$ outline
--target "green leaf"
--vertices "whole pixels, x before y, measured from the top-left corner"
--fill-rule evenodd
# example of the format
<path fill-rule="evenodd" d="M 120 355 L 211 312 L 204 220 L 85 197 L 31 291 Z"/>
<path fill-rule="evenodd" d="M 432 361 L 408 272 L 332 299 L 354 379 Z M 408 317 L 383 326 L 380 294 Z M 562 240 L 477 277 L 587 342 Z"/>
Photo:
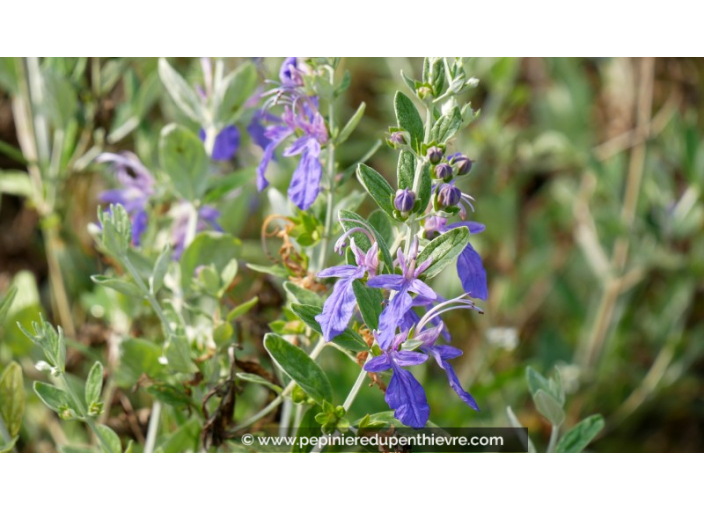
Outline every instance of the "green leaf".
<path fill-rule="evenodd" d="M 309 408 L 303 416 L 300 424 L 297 429 L 297 438 L 292 448 L 291 453 L 308 453 L 315 447 L 310 443 L 302 447 L 301 447 L 300 437 L 305 437 L 309 439 L 313 437 L 318 437 L 323 433 L 320 426 L 315 419 L 315 416 L 319 414 L 322 410 L 320 406 L 315 405 Z"/>
<path fill-rule="evenodd" d="M 91 369 L 86 380 L 85 391 L 85 401 L 88 408 L 89 408 L 95 403 L 100 401 L 103 383 L 103 367 L 100 362 L 96 362 Z"/>
<path fill-rule="evenodd" d="M 218 85 L 215 90 L 216 104 L 216 117 L 218 121 L 225 125 L 229 124 L 233 119 L 234 110 L 242 106 L 247 99 L 251 96 L 257 85 L 257 73 L 255 65 L 250 62 L 245 62 L 225 77 Z"/>
<path fill-rule="evenodd" d="M 143 339 L 135 338 L 130 338 L 120 343 L 120 362 L 116 377 L 117 384 L 122 387 L 129 387 L 134 385 L 144 373 L 152 379 L 160 379 L 166 372 L 166 368 L 158 361 L 162 354 L 162 348 L 154 343 Z"/>
<path fill-rule="evenodd" d="M 179 195 L 190 202 L 200 199 L 208 188 L 210 172 L 209 167 L 209 161 L 203 144 L 197 136 L 185 128 L 174 124 L 169 124 L 162 129 L 159 144 L 159 159 L 162 169 L 166 172 Z"/>
<path fill-rule="evenodd" d="M 360 163 L 357 168 L 357 175 L 359 180 L 380 208 L 392 218 L 394 218 L 394 213 L 395 209 L 393 205 L 393 200 L 395 193 L 394 189 L 390 185 L 383 176 L 367 165 Z"/>
<path fill-rule="evenodd" d="M 169 94 L 180 110 L 200 125 L 204 125 L 203 107 L 193 88 L 174 70 L 165 58 L 160 58 L 158 66 L 159 75 L 161 80 Z"/>
<path fill-rule="evenodd" d="M 211 178 L 211 187 L 202 202 L 209 203 L 215 202 L 234 190 L 238 189 L 253 181 L 256 175 L 256 167 L 248 167 L 239 169 L 235 172 L 219 177 Z"/>
<path fill-rule="evenodd" d="M 185 289 L 189 289 L 191 279 L 194 277 L 196 268 L 201 265 L 206 266 L 212 264 L 220 275 L 225 268 L 231 261 L 239 256 L 241 243 L 238 239 L 229 234 L 214 232 L 202 232 L 196 236 L 192 243 L 185 250 L 180 261 L 182 284 Z"/>
<path fill-rule="evenodd" d="M 19 93 L 19 83 L 18 68 L 20 68 L 20 57 L 0 57 L 0 86 L 12 94 L 15 95 Z"/>
<path fill-rule="evenodd" d="M 236 307 L 228 313 L 226 320 L 230 322 L 245 314 L 255 306 L 258 302 L 258 298 L 257 296 L 240 305 Z"/>
<path fill-rule="evenodd" d="M 533 397 L 536 407 L 540 414 L 546 418 L 549 422 L 555 426 L 559 426 L 564 420 L 565 414 L 560 403 L 551 395 L 540 388 Z"/>
<path fill-rule="evenodd" d="M 431 138 L 430 142 L 444 143 L 453 136 L 458 131 L 462 124 L 462 117 L 458 107 L 454 107 L 449 113 L 442 116 L 436 121 L 431 130 Z"/>
<path fill-rule="evenodd" d="M 60 414 L 67 409 L 71 408 L 71 400 L 67 392 L 57 387 L 39 381 L 35 381 L 33 387 L 35 392 L 47 407 Z"/>
<path fill-rule="evenodd" d="M 257 272 L 267 274 L 281 278 L 285 278 L 289 275 L 288 271 L 284 268 L 278 265 L 265 266 L 261 265 L 248 263 L 247 266 L 250 269 Z"/>
<path fill-rule="evenodd" d="M 551 393 L 549 384 L 548 380 L 530 366 L 526 368 L 526 376 L 528 385 L 531 395 L 535 395 L 538 390 L 543 390 L 548 393 Z"/>
<path fill-rule="evenodd" d="M 175 386 L 158 382 L 146 388 L 146 391 L 155 398 L 168 405 L 177 408 L 189 408 L 194 405 L 193 399 L 186 394 L 183 386 Z"/>
<path fill-rule="evenodd" d="M 399 91 L 396 93 L 394 103 L 396 116 L 399 127 L 408 132 L 411 138 L 411 146 L 418 152 L 424 137 L 424 124 L 412 100 Z"/>
<path fill-rule="evenodd" d="M 335 141 L 336 144 L 340 144 L 347 140 L 347 139 L 351 134 L 357 126 L 361 120 L 365 111 L 366 105 L 363 101 L 359 106 L 354 115 L 349 119 L 347 123 L 344 127 L 340 132 Z"/>
<path fill-rule="evenodd" d="M 346 231 L 359 226 L 361 222 L 374 236 L 378 243 L 379 249 L 384 263 L 389 272 L 393 266 L 393 259 L 386 242 L 384 238 L 372 225 L 359 215 L 351 211 L 344 210 L 340 210 L 338 216 L 344 230 Z M 371 244 L 369 240 L 364 234 L 355 232 L 352 235 L 358 247 L 366 252 L 371 248 Z"/>
<path fill-rule="evenodd" d="M 432 178 L 430 172 L 431 166 L 429 162 L 425 162 L 420 169 L 421 174 L 417 199 L 413 211 L 417 213 L 421 213 L 425 211 L 431 198 L 432 190 Z"/>
<path fill-rule="evenodd" d="M 599 433 L 603 428 L 605 424 L 604 420 L 601 415 L 593 415 L 580 422 L 563 436 L 558 443 L 556 449 L 556 453 L 578 453 L 583 451 Z"/>
<path fill-rule="evenodd" d="M 433 261 L 423 274 L 429 278 L 434 276 L 456 259 L 469 242 L 469 230 L 465 227 L 460 227 L 448 231 L 436 238 L 427 245 L 419 255 L 416 262 L 419 264 L 431 257 Z"/>
<path fill-rule="evenodd" d="M 0 171 L 0 194 L 5 194 L 29 197 L 32 195 L 32 185 L 27 172 L 14 170 L 9 170 L 7 171 Z"/>
<path fill-rule="evenodd" d="M 3 326 L 6 318 L 9 313 L 11 306 L 18 291 L 17 286 L 12 286 L 7 293 L 0 302 L 0 327 Z"/>
<path fill-rule="evenodd" d="M 184 373 L 191 373 L 195 371 L 196 367 L 191 358 L 190 346 L 186 337 L 179 335 L 175 335 L 171 337 L 168 347 L 165 349 L 165 355 L 168 361 L 168 365 L 173 371 Z"/>
<path fill-rule="evenodd" d="M 19 364 L 13 361 L 5 368 L 0 377 L 0 415 L 11 437 L 17 436 L 19 433 L 25 408 L 26 397 L 23 382 L 23 377 L 21 368 Z"/>
<path fill-rule="evenodd" d="M 156 294 L 159 291 L 163 284 L 165 276 L 168 270 L 169 264 L 171 261 L 173 252 L 171 246 L 166 246 L 157 259 L 154 266 L 153 272 L 149 280 L 150 290 L 152 294 Z"/>
<path fill-rule="evenodd" d="M 416 161 L 414 154 L 407 150 L 400 151 L 397 167 L 397 181 L 399 185 L 399 189 L 412 189 L 414 180 Z"/>
<path fill-rule="evenodd" d="M 305 324 L 322 336 L 322 329 L 320 325 L 315 319 L 316 316 L 322 313 L 322 307 L 310 305 L 294 304 L 291 306 L 292 310 Z M 348 327 L 345 331 L 333 339 L 332 342 L 339 346 L 354 352 L 366 351 L 369 348 L 360 335 Z"/>
<path fill-rule="evenodd" d="M 146 298 L 145 293 L 134 283 L 116 278 L 112 278 L 101 275 L 92 275 L 91 280 L 95 283 L 112 289 L 122 294 L 129 296 L 140 298 Z"/>
<path fill-rule="evenodd" d="M 352 285 L 360 312 L 365 323 L 370 330 L 378 329 L 379 325 L 379 317 L 382 311 L 383 296 L 380 289 L 370 288 L 365 285 L 359 280 L 355 280 Z"/>
<path fill-rule="evenodd" d="M 78 107 L 78 99 L 76 91 L 69 80 L 56 69 L 50 68 L 45 68 L 42 72 L 44 98 L 43 99 L 42 107 L 55 126 L 65 128 L 72 119 Z"/>
<path fill-rule="evenodd" d="M 538 390 L 542 390 L 553 397 L 562 405 L 564 405 L 565 397 L 560 378 L 559 371 L 555 369 L 555 378 L 547 379 L 531 367 L 527 367 L 526 372 L 526 377 L 529 389 L 533 397 L 537 392 Z"/>
<path fill-rule="evenodd" d="M 308 305 L 312 305 L 322 307 L 324 302 L 323 298 L 317 294 L 311 291 L 298 286 L 291 282 L 285 282 L 283 286 L 286 292 L 290 297 L 293 302 Z"/>
<path fill-rule="evenodd" d="M 122 453 L 122 447 L 120 439 L 116 432 L 106 425 L 98 424 L 97 428 L 102 438 L 108 445 L 103 444 L 100 440 L 101 448 L 105 453 Z"/>
<path fill-rule="evenodd" d="M 264 347 L 278 366 L 312 398 L 320 403 L 324 401 L 332 402 L 332 388 L 327 377 L 321 368 L 301 349 L 294 346 L 276 334 L 268 333 L 264 339 Z"/>
<path fill-rule="evenodd" d="M 5 443 L 0 443 L 0 453 L 7 453 L 13 450 L 14 447 L 16 443 L 19 438 L 19 436 L 14 436 L 9 442 Z"/>
<path fill-rule="evenodd" d="M 387 215 L 382 210 L 375 210 L 368 216 L 368 223 L 372 226 L 383 241 L 387 244 L 392 241 L 393 233 L 393 227 Z"/>
<path fill-rule="evenodd" d="M 274 384 L 262 377 L 254 374 L 243 372 L 236 373 L 236 377 L 242 380 L 253 383 L 261 385 L 271 389 L 277 393 L 281 393 L 282 389 L 279 385 Z"/>

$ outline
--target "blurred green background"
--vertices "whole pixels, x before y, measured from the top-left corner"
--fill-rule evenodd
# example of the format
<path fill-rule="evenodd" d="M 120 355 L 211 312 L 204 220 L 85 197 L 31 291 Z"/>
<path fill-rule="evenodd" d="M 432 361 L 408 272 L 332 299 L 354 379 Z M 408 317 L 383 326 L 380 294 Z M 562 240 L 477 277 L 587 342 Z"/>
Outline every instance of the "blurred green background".
<path fill-rule="evenodd" d="M 417 374 L 427 388 L 432 421 L 443 426 L 507 426 L 506 407 L 510 406 L 543 451 L 551 428 L 534 410 L 524 373 L 528 365 L 547 375 L 557 368 L 567 389 L 567 426 L 593 413 L 603 414 L 607 426 L 590 451 L 704 451 L 704 211 L 700 194 L 704 180 L 704 61 L 700 59 L 469 59 L 468 74 L 480 80 L 470 97 L 480 118 L 460 133 L 454 147 L 476 161 L 463 190 L 476 197 L 476 212 L 470 219 L 484 223 L 488 229 L 473 241 L 487 268 L 490 297 L 483 315 L 455 312 L 446 318 L 455 342 L 466 354 L 453 365 L 483 410 L 477 414 L 451 395 L 443 372 L 428 364 Z M 96 196 L 111 183 L 90 161 L 102 150 L 134 150 L 147 164 L 155 158 L 159 129 L 174 118 L 185 124 L 158 82 L 155 59 L 64 59 L 49 63 L 61 71 L 56 111 L 75 119 L 67 133 L 76 149 L 55 179 L 51 212 L 38 207 L 18 175 L 32 168 L 18 138 L 17 85 L 11 66 L 0 65 L 0 245 L 0 297 L 16 282 L 20 292 L 0 339 L 0 370 L 14 358 L 22 364 L 26 383 L 44 377 L 34 369 L 33 347 L 13 324 L 34 319 L 40 311 L 67 329 L 66 314 L 74 324 L 68 370 L 84 373 L 93 358 L 109 359 L 116 310 L 106 322 L 103 293 L 95 290 L 88 276 L 105 268 L 86 230 L 95 219 Z M 397 153 L 376 143 L 394 122 L 393 93 L 404 88 L 399 71 L 418 77 L 422 59 L 348 59 L 340 64 L 352 74 L 351 86 L 339 100 L 340 118 L 348 118 L 363 100 L 368 107 L 359 128 L 339 152 L 340 168 L 344 169 L 377 147 L 368 164 L 393 180 Z M 270 210 L 266 196 L 257 197 L 251 182 L 223 208 L 223 227 L 245 241 L 245 259 L 261 258 L 260 227 Z M 284 302 L 279 283 L 255 273 L 242 275 L 242 296 L 260 295 L 261 305 L 247 329 L 245 352 L 254 359 L 264 356 L 260 339 Z M 76 424 L 62 423 L 28 391 L 29 402 L 19 446 L 22 451 L 49 451 L 75 432 Z M 148 404 L 127 388 L 118 389 L 107 422 L 124 436 L 138 439 L 146 427 Z M 340 398 L 344 398 L 359 369 L 331 348 L 320 357 Z M 379 390 L 364 386 L 351 411 L 356 415 L 387 409 Z M 260 152 L 245 146 L 236 156 L 234 170 L 255 165 Z M 449 296 L 461 293 L 452 271 L 440 276 L 438 292 Z M 250 415 L 258 405 L 248 387 L 238 402 L 236 417 Z M 50 290 L 58 272 L 63 278 L 69 302 L 57 303 Z M 198 74 L 197 61 L 179 58 L 177 64 L 186 77 Z M 280 59 L 259 61 L 262 76 L 275 77 Z M 349 192 L 362 188 L 352 177 L 344 185 Z M 121 313 L 137 316 L 144 312 L 126 307 Z M 374 204 L 367 198 L 361 209 L 368 214 Z"/>

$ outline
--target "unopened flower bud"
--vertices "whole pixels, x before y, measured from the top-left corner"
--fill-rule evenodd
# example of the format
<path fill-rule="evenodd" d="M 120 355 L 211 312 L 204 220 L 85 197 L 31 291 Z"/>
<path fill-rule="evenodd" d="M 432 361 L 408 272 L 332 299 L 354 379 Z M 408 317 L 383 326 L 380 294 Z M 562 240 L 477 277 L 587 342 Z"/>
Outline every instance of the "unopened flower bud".
<path fill-rule="evenodd" d="M 405 137 L 404 137 L 402 132 L 398 131 L 391 133 L 389 140 L 392 145 L 396 146 L 401 145 L 405 145 L 406 143 Z"/>
<path fill-rule="evenodd" d="M 435 176 L 436 179 L 447 180 L 452 178 L 453 174 L 453 169 L 448 163 L 443 163 L 436 166 L 434 170 Z"/>
<path fill-rule="evenodd" d="M 406 213 L 411 211 L 415 205 L 415 201 L 416 197 L 414 192 L 407 188 L 405 189 L 397 191 L 395 196 L 394 203 L 395 208 L 402 213 Z"/>
<path fill-rule="evenodd" d="M 461 197 L 461 192 L 458 188 L 451 184 L 442 184 L 439 188 L 437 194 L 437 201 L 438 205 L 442 208 L 453 207 L 460 203 Z"/>
<path fill-rule="evenodd" d="M 433 146 L 428 148 L 426 155 L 429 161 L 433 164 L 438 164 L 442 160 L 443 152 L 441 148 L 436 146 Z"/>
<path fill-rule="evenodd" d="M 430 87 L 426 86 L 421 86 L 421 87 L 417 89 L 417 93 L 418 97 L 422 100 L 426 99 L 428 97 L 432 97 L 432 90 Z"/>
<path fill-rule="evenodd" d="M 467 174 L 471 171 L 472 167 L 472 160 L 471 160 L 465 156 L 458 156 L 460 157 L 454 158 L 453 162 L 456 166 L 458 171 L 458 175 L 462 176 Z"/>

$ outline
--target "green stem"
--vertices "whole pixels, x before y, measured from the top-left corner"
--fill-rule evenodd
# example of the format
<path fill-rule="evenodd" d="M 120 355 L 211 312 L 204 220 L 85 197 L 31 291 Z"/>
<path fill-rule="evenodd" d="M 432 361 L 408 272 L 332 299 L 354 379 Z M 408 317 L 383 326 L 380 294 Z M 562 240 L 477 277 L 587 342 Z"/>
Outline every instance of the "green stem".
<path fill-rule="evenodd" d="M 164 311 L 154 296 L 149 290 L 139 274 L 127 256 L 123 256 L 122 262 L 144 295 L 159 318 L 166 333 L 169 339 L 174 333 Z M 152 407 L 148 428 L 147 437 L 145 441 L 145 453 L 152 453 L 156 442 L 161 411 L 161 402 L 155 400 Z"/>
<path fill-rule="evenodd" d="M 330 238 L 332 237 L 333 224 L 335 183 L 335 146 L 333 142 L 329 141 L 328 146 L 327 169 L 328 192 L 326 214 L 324 230 L 321 245 L 318 265 L 318 269 L 322 270 L 325 266 Z M 328 127 L 331 134 L 334 132 L 334 98 L 331 98 L 328 107 Z M 330 70 L 330 82 L 334 90 L 334 69 Z"/>
<path fill-rule="evenodd" d="M 145 297 L 159 318 L 168 337 L 173 336 L 173 331 L 164 311 L 154 296 L 149 290 L 136 269 L 127 256 L 123 256 L 121 261 L 132 277 L 137 285 L 143 293 Z"/>
<path fill-rule="evenodd" d="M 343 404 L 343 408 L 348 411 L 353 403 L 367 376 L 367 372 L 362 368 L 353 386 L 345 400 Z"/>
<path fill-rule="evenodd" d="M 547 453 L 552 453 L 556 450 L 555 449 L 559 435 L 559 427 L 555 425 L 553 425 L 551 432 Z"/>

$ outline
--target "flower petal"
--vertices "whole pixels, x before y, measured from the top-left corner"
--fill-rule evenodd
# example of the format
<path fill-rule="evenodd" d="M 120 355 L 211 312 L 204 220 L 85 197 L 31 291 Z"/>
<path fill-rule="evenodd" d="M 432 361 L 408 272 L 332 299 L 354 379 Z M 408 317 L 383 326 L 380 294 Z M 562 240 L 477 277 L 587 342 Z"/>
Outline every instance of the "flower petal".
<path fill-rule="evenodd" d="M 430 300 L 436 300 L 438 296 L 428 285 L 421 281 L 416 279 L 412 281 L 408 289 L 409 291 L 417 293 L 418 295 Z"/>
<path fill-rule="evenodd" d="M 325 340 L 329 342 L 345 330 L 353 314 L 356 302 L 352 286 L 353 279 L 344 279 L 336 282 L 332 293 L 326 301 L 323 308 L 323 312 L 315 317 L 316 321 L 320 324 Z"/>
<path fill-rule="evenodd" d="M 420 365 L 428 360 L 428 355 L 426 354 L 414 351 L 405 351 L 401 350 L 392 354 L 396 363 L 401 367 Z"/>
<path fill-rule="evenodd" d="M 238 129 L 233 124 L 224 128 L 216 137 L 213 148 L 212 155 L 212 159 L 218 161 L 227 161 L 231 159 L 239 148 L 240 140 L 240 134 Z"/>
<path fill-rule="evenodd" d="M 384 288 L 392 290 L 400 290 L 404 283 L 403 275 L 391 274 L 385 274 L 383 275 L 379 275 L 369 279 L 367 282 L 367 287 L 378 288 Z"/>
<path fill-rule="evenodd" d="M 392 368 L 392 364 L 388 354 L 384 353 L 379 356 L 373 358 L 366 362 L 364 366 L 364 370 L 368 372 L 382 372 L 388 370 Z"/>
<path fill-rule="evenodd" d="M 468 293 L 471 297 L 484 300 L 488 299 L 488 294 L 486 274 L 481 258 L 469 243 L 458 257 L 457 264 L 457 272 L 462 284 L 463 290 Z"/>
<path fill-rule="evenodd" d="M 410 372 L 400 368 L 395 368 L 387 389 L 385 399 L 390 408 L 395 410 L 394 416 L 405 425 L 415 428 L 422 428 L 427 422 L 430 410 L 425 393 L 423 388 Z"/>
<path fill-rule="evenodd" d="M 463 389 L 453 368 L 446 360 L 439 364 L 445 371 L 447 375 L 450 386 L 465 403 L 473 409 L 477 411 L 480 410 L 475 400 L 468 392 Z"/>
<path fill-rule="evenodd" d="M 316 275 L 320 278 L 327 278 L 332 277 L 357 279 L 362 277 L 364 274 L 364 269 L 356 266 L 348 265 L 341 265 L 328 268 L 321 271 Z"/>
<path fill-rule="evenodd" d="M 319 160 L 306 151 L 301 158 L 299 164 L 292 177 L 288 191 L 288 195 L 292 202 L 301 210 L 307 210 L 314 202 L 319 192 L 320 182 L 322 175 L 322 166 Z"/>
<path fill-rule="evenodd" d="M 388 349 L 392 343 L 397 326 L 401 323 L 404 316 L 412 306 L 412 298 L 403 290 L 394 296 L 386 307 L 382 312 L 379 319 L 379 330 L 377 340 L 382 350 Z"/>

